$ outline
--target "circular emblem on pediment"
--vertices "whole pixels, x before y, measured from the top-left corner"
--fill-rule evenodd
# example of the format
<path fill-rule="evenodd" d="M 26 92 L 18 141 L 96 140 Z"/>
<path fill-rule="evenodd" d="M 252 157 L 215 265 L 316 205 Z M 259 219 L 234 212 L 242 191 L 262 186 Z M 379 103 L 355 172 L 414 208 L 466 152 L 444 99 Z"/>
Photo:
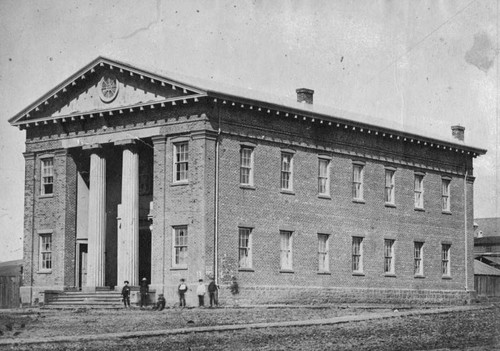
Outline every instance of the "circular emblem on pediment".
<path fill-rule="evenodd" d="M 100 98 L 103 102 L 108 103 L 114 100 L 118 93 L 119 88 L 117 79 L 114 76 L 108 75 L 102 77 L 98 85 L 98 89 Z"/>

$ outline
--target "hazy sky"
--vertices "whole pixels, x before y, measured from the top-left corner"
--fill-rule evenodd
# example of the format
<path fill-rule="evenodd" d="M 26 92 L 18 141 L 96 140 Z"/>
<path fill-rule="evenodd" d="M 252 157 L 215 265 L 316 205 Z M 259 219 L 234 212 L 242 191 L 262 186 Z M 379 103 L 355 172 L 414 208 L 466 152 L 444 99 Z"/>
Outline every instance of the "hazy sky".
<path fill-rule="evenodd" d="M 444 136 L 451 134 L 450 125 L 460 124 L 466 127 L 466 143 L 488 149 L 488 154 L 475 161 L 475 218 L 500 216 L 499 196 L 498 111 L 499 92 L 498 47 L 498 2 L 494 0 L 406 1 L 379 0 L 331 1 L 130 1 L 49 1 L 0 0 L 0 216 L 0 261 L 22 258 L 24 165 L 24 133 L 10 126 L 7 120 L 99 55 L 123 61 L 147 70 L 168 71 L 283 96 L 295 97 L 295 88 L 304 87 L 315 89 L 315 103 L 381 118 Z"/>

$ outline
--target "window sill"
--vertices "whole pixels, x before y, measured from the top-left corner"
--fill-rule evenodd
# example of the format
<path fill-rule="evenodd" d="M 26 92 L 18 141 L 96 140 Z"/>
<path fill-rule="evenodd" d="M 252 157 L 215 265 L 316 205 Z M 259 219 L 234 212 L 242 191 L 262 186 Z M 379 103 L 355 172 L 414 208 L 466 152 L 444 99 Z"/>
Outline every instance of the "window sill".
<path fill-rule="evenodd" d="M 280 269 L 280 271 L 278 272 L 283 273 L 292 273 L 293 275 L 294 271 L 290 269 Z"/>
<path fill-rule="evenodd" d="M 364 276 L 366 275 L 362 272 L 352 272 L 352 276 Z"/>
<path fill-rule="evenodd" d="M 173 187 L 177 186 L 180 186 L 189 185 L 189 180 L 185 180 L 187 181 L 183 181 L 173 182 L 169 185 Z"/>
<path fill-rule="evenodd" d="M 451 213 L 453 212 L 444 210 L 443 209 L 442 214 L 451 215 L 453 214 Z"/>
<path fill-rule="evenodd" d="M 366 203 L 364 199 L 352 199 L 352 201 L 353 203 L 364 204 Z"/>
<path fill-rule="evenodd" d="M 254 269 L 252 268 L 239 268 L 238 271 L 243 272 L 254 272 Z"/>
<path fill-rule="evenodd" d="M 251 190 L 256 190 L 255 186 L 251 185 L 240 184 L 240 188 L 242 189 Z"/>
<path fill-rule="evenodd" d="M 425 275 L 414 275 L 414 278 L 417 279 L 425 279 L 426 278 Z"/>
<path fill-rule="evenodd" d="M 53 198 L 54 196 L 54 194 L 41 194 L 40 193 L 39 198 Z"/>
<path fill-rule="evenodd" d="M 442 279 L 445 280 L 452 280 L 452 277 L 450 276 L 442 276 Z"/>
<path fill-rule="evenodd" d="M 386 202 L 385 205 L 385 207 L 392 208 L 396 208 L 396 205 L 394 203 L 390 203 Z"/>
<path fill-rule="evenodd" d="M 280 192 L 282 194 L 291 195 L 295 195 L 295 192 L 290 190 L 281 189 Z"/>
<path fill-rule="evenodd" d="M 173 271 L 186 270 L 188 269 L 186 265 L 185 267 L 173 267 L 169 270 Z"/>
<path fill-rule="evenodd" d="M 318 271 L 317 274 L 320 275 L 331 275 L 331 272 L 327 271 Z"/>
<path fill-rule="evenodd" d="M 385 277 L 396 278 L 396 274 L 394 273 L 385 273 L 384 275 Z"/>
<path fill-rule="evenodd" d="M 426 209 L 417 207 L 413 209 L 416 211 L 419 212 L 425 212 L 425 210 Z"/>
<path fill-rule="evenodd" d="M 318 198 L 322 199 L 326 199 L 331 200 L 331 196 L 326 194 L 318 194 Z"/>
<path fill-rule="evenodd" d="M 38 273 L 36 274 L 51 274 L 52 272 L 52 270 L 41 270 L 36 272 Z"/>

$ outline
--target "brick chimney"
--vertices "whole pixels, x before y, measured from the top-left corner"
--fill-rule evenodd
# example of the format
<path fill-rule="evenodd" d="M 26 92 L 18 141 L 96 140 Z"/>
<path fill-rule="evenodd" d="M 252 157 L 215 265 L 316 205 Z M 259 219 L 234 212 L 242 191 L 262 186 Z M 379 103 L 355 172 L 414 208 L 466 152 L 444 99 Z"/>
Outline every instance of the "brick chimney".
<path fill-rule="evenodd" d="M 300 89 L 296 89 L 297 97 L 297 102 L 311 104 L 313 103 L 313 98 L 314 90 L 309 89 L 305 88 L 298 88 Z"/>
<path fill-rule="evenodd" d="M 464 135 L 465 127 L 458 125 L 456 125 L 451 127 L 452 131 L 452 136 L 456 139 L 462 142 L 464 142 Z"/>

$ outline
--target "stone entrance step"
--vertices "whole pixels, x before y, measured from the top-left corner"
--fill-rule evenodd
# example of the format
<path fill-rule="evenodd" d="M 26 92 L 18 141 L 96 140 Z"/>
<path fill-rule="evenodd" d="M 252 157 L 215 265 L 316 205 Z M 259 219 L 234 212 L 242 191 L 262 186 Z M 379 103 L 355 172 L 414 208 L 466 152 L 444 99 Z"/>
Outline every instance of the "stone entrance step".
<path fill-rule="evenodd" d="M 52 292 L 46 302 L 43 308 L 59 308 L 63 309 L 72 308 L 80 308 L 78 307 L 87 308 L 110 309 L 123 308 L 123 304 L 121 294 L 115 291 L 108 290 L 107 291 L 85 292 Z"/>

